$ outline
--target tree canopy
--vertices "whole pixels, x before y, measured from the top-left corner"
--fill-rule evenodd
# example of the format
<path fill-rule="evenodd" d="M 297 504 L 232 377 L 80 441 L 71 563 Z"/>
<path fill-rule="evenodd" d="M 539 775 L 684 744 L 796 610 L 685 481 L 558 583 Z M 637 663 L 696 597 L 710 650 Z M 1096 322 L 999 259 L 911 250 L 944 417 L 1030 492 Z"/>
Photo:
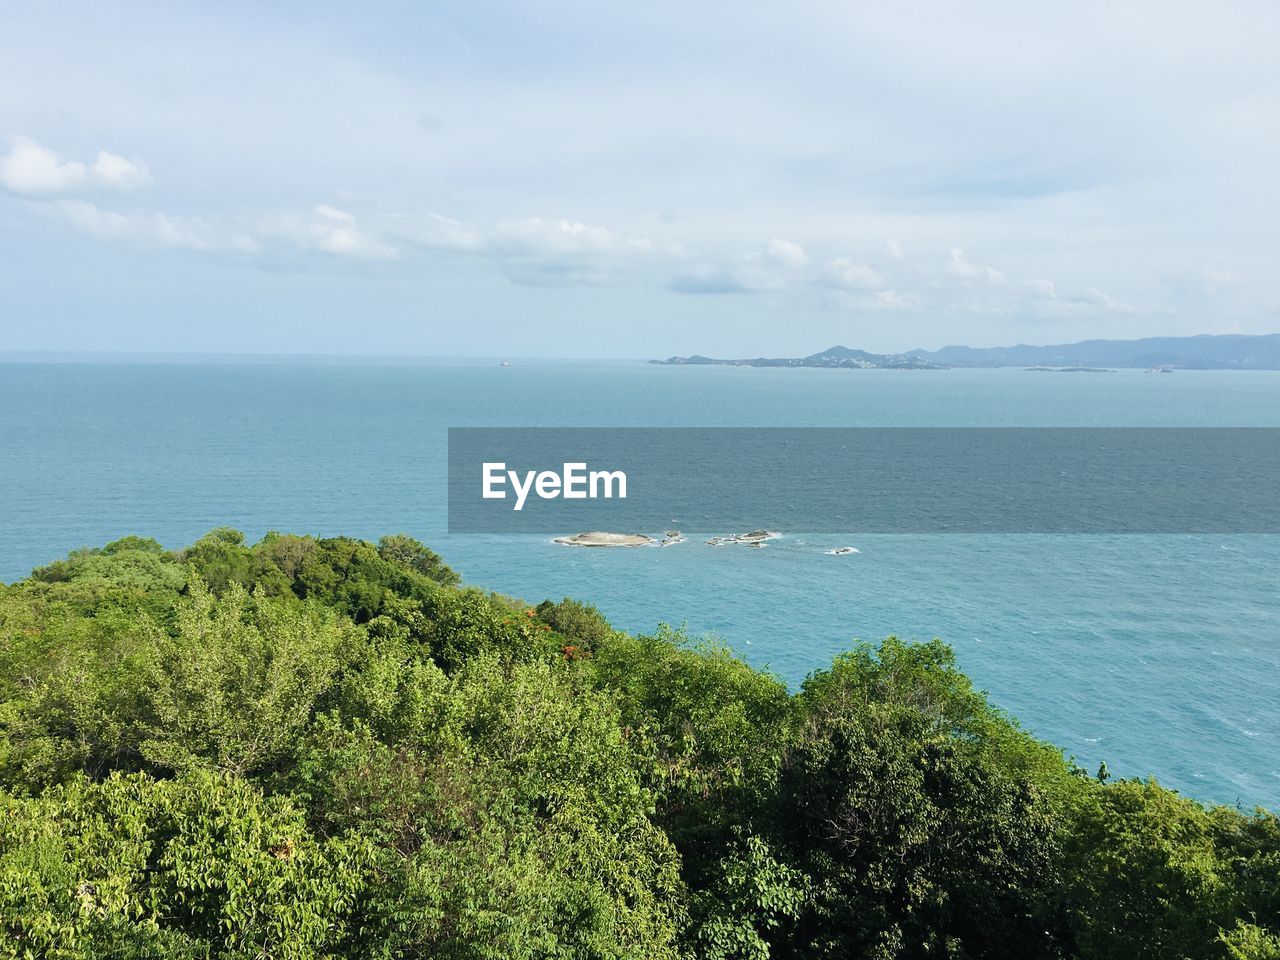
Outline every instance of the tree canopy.
<path fill-rule="evenodd" d="M 75 958 L 708 958 L 1033 958 L 1280 959 L 1280 821 L 1271 813 L 1204 806 L 1152 781 L 1093 776 L 1028 734 L 972 686 L 943 642 L 857 644 L 794 691 L 720 647 L 665 628 L 648 637 L 616 632 L 593 606 L 569 599 L 530 605 L 466 586 L 433 551 L 404 534 L 370 542 L 271 534 L 252 546 L 235 530 L 217 529 L 182 551 L 137 536 L 73 554 L 0 591 L 0 956 Z"/>

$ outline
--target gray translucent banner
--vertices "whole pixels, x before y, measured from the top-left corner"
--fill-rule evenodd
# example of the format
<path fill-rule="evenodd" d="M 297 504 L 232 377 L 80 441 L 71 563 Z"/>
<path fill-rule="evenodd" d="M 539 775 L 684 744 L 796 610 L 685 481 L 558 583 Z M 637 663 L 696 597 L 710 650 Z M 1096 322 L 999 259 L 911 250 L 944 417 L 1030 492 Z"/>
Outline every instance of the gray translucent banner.
<path fill-rule="evenodd" d="M 786 532 L 869 533 L 1280 533 L 1280 428 L 452 428 L 449 432 L 449 532 L 454 533 L 573 533 L 592 530 L 653 534 L 676 528 L 687 532 L 725 534 L 765 529 Z"/>

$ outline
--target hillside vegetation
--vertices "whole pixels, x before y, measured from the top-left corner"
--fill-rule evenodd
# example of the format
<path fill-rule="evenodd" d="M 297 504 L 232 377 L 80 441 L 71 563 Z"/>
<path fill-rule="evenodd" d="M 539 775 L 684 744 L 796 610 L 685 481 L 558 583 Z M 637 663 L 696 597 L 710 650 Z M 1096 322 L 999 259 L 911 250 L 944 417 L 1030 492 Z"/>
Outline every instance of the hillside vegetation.
<path fill-rule="evenodd" d="M 615 632 L 592 607 L 568 599 L 532 607 L 468 587 L 431 551 L 404 535 L 368 542 L 271 534 L 253 547 L 225 528 L 176 553 L 138 537 L 75 553 L 0 591 L 0 956 L 36 958 L 710 958 L 1250 958 L 1280 958 L 1280 822 L 1271 814 L 1204 807 L 1150 781 L 1116 781 L 1079 769 L 1027 734 L 971 687 L 943 643 L 857 645 L 793 691 L 724 650 L 664 629 L 649 637 Z"/>

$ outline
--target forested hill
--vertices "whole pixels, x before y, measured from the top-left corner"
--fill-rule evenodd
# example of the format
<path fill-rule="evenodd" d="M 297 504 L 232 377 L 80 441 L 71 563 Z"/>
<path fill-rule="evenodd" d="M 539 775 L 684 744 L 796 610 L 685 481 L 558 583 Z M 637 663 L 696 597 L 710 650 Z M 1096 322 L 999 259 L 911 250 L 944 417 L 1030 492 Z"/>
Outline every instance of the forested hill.
<path fill-rule="evenodd" d="M 1134 340 L 1091 340 L 1067 344 L 1037 346 L 1022 344 L 1009 347 L 981 348 L 950 346 L 934 351 L 913 350 L 907 356 L 949 366 L 991 367 L 1044 365 L 1051 366 L 1093 366 L 1127 368 L 1148 368 L 1272 370 L 1280 369 L 1280 334 L 1263 335 L 1205 335 L 1185 337 L 1157 337 Z"/>
<path fill-rule="evenodd" d="M 649 362 L 666 365 L 719 365 L 761 367 L 812 367 L 858 369 L 941 369 L 949 367 L 1000 367 L 1019 366 L 1201 369 L 1280 370 L 1280 334 L 1261 335 L 1205 335 L 1185 337 L 1158 337 L 1133 340 L 1091 340 L 1067 344 L 978 348 L 966 346 L 948 346 L 932 351 L 917 349 L 898 354 L 878 354 L 839 345 L 806 357 L 782 358 L 719 359 L 703 356 L 674 357 Z"/>
<path fill-rule="evenodd" d="M 697 355 L 685 357 L 675 356 L 662 360 L 651 360 L 650 363 L 664 365 L 706 365 L 760 367 L 805 367 L 851 369 L 940 369 L 944 366 L 924 357 L 906 354 L 878 354 L 842 346 L 835 346 L 821 352 L 803 357 L 785 358 L 771 358 L 761 357 L 742 359 L 720 359 Z"/>
<path fill-rule="evenodd" d="M 135 537 L 73 554 L 0 591 L 0 956 L 40 958 L 696 958 L 1275 958 L 1280 955 L 1280 823 L 1273 815 L 1203 807 L 1150 781 L 1119 781 L 1074 767 L 974 692 L 943 643 L 857 645 L 793 691 L 718 647 L 692 643 L 665 629 L 650 637 L 615 632 L 592 607 L 568 599 L 533 606 L 463 586 L 436 554 L 404 535 L 370 542 L 273 535 L 250 547 L 232 530 L 216 530 L 183 551 Z"/>

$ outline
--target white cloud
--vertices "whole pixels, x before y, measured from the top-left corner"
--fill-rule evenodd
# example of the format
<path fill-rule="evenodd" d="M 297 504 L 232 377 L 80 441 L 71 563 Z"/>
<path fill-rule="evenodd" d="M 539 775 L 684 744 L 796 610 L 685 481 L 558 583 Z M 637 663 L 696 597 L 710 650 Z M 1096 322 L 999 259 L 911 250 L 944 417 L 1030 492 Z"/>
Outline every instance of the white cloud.
<path fill-rule="evenodd" d="M 679 269 L 668 283 L 668 288 L 676 292 L 692 294 L 769 292 L 781 290 L 798 279 L 808 279 L 796 274 L 810 262 L 807 253 L 799 244 L 779 238 L 772 238 L 761 249 L 747 253 L 736 263 L 725 264 L 703 263 Z"/>
<path fill-rule="evenodd" d="M 127 189 L 150 182 L 150 174 L 144 165 L 106 151 L 100 151 L 95 161 L 89 170 L 92 179 L 103 185 L 118 189 Z"/>
<path fill-rule="evenodd" d="M 1028 285 L 1034 297 L 1044 303 L 1074 308 L 1090 308 L 1118 312 L 1129 312 L 1129 307 L 1095 286 L 1086 287 L 1083 291 L 1059 293 L 1057 284 L 1050 280 L 1037 280 Z"/>
<path fill-rule="evenodd" d="M 602 285 L 628 274 L 647 262 L 655 247 L 649 238 L 623 235 L 608 228 L 570 220 L 531 217 L 516 221 L 502 221 L 490 228 L 472 228 L 479 241 L 473 252 L 491 258 L 512 283 L 537 286 Z"/>
<path fill-rule="evenodd" d="M 481 229 L 472 224 L 432 212 L 423 217 L 394 214 L 379 222 L 379 226 L 390 236 L 408 245 L 431 250 L 447 250 L 465 252 L 479 251 L 486 242 Z"/>
<path fill-rule="evenodd" d="M 80 199 L 31 197 L 37 206 L 55 210 L 78 231 L 100 238 L 152 247 L 219 253 L 267 254 L 288 249 L 354 260 L 393 260 L 450 253 L 486 261 L 515 284 L 544 286 L 601 285 L 625 280 L 655 282 L 665 272 L 667 289 L 684 294 L 774 293 L 826 287 L 840 292 L 835 302 L 861 310 L 980 314 L 995 317 L 1025 316 L 1056 319 L 1131 310 L 1096 286 L 1078 287 L 1066 294 L 1052 281 L 1008 282 L 1002 272 L 968 259 L 961 248 L 951 248 L 939 267 L 938 251 L 883 261 L 887 274 L 857 257 L 835 257 L 810 270 L 810 255 L 800 244 L 776 237 L 735 260 L 691 259 L 681 247 L 566 218 L 532 217 L 480 225 L 440 215 L 361 215 L 329 203 L 238 218 L 207 218 L 140 211 L 115 211 Z M 890 255 L 896 246 L 886 240 Z"/>
<path fill-rule="evenodd" d="M 489 260 L 515 284 L 544 286 L 565 285 L 601 285 L 634 271 L 654 256 L 673 256 L 672 248 L 660 249 L 650 238 L 625 234 L 605 227 L 564 218 L 530 217 L 487 224 L 470 223 L 433 212 L 424 216 L 398 214 L 375 221 L 385 235 L 419 251 L 446 251 Z"/>
<path fill-rule="evenodd" d="M 896 310 L 907 310 L 916 309 L 919 305 L 919 298 L 911 294 L 903 295 L 892 289 L 879 291 L 875 297 L 875 304 L 879 309 Z"/>
<path fill-rule="evenodd" d="M 53 205 L 64 218 L 81 232 L 101 238 L 171 248 L 210 252 L 221 251 L 251 253 L 259 250 L 259 243 L 247 234 L 221 229 L 200 218 L 186 218 L 146 212 L 123 213 L 105 210 L 92 203 L 80 200 L 59 200 Z"/>
<path fill-rule="evenodd" d="M 889 257 L 896 260 L 902 259 L 905 255 L 903 246 L 900 241 L 890 238 L 885 241 L 886 251 Z"/>
<path fill-rule="evenodd" d="M 968 280 L 981 280 L 994 285 L 1005 282 L 1005 276 L 1002 272 L 991 267 L 976 264 L 966 259 L 961 248 L 956 247 L 951 249 L 949 257 L 944 267 L 945 272 L 951 276 Z"/>
<path fill-rule="evenodd" d="M 877 290 L 883 287 L 884 283 L 879 273 L 867 264 L 847 258 L 836 258 L 829 262 L 826 277 L 832 285 L 850 290 Z"/>
<path fill-rule="evenodd" d="M 624 235 L 605 227 L 559 218 L 530 217 L 518 220 L 508 220 L 486 225 L 471 223 L 432 212 L 423 216 L 397 214 L 377 221 L 378 226 L 389 236 L 399 239 L 408 245 L 430 250 L 444 250 L 489 256 L 496 261 L 570 261 L 579 265 L 588 260 L 618 260 L 634 254 L 647 254 L 655 250 L 655 245 L 649 238 Z"/>
<path fill-rule="evenodd" d="M 354 223 L 355 218 L 351 213 L 325 204 L 318 204 L 314 209 L 316 214 L 320 217 L 324 219 L 347 224 Z"/>
<path fill-rule="evenodd" d="M 770 258 L 786 267 L 797 268 L 805 266 L 808 262 L 808 256 L 803 247 L 796 243 L 781 238 L 771 238 L 765 246 L 765 254 Z"/>
<path fill-rule="evenodd" d="M 280 213 L 262 217 L 246 228 L 227 222 L 211 222 L 201 217 L 180 217 L 158 212 L 121 212 L 108 210 L 87 201 L 64 199 L 52 204 L 72 226 L 84 233 L 104 239 L 133 242 L 152 246 L 208 252 L 226 252 L 257 253 L 273 242 L 344 257 L 371 259 L 393 259 L 398 252 L 393 246 L 363 233 L 351 213 L 323 204 L 317 205 L 310 214 Z"/>
<path fill-rule="evenodd" d="M 1096 287 L 1088 287 L 1083 292 L 1069 295 L 1062 298 L 1068 303 L 1072 303 L 1109 309 L 1119 306 L 1118 302 L 1106 293 Z"/>
<path fill-rule="evenodd" d="M 108 210 L 84 200 L 60 199 L 51 204 L 71 225 L 83 233 L 103 239 L 137 243 L 141 245 L 206 252 L 258 253 L 274 242 L 337 256 L 368 259 L 393 259 L 398 253 L 394 247 L 363 232 L 349 212 L 324 204 L 317 205 L 309 214 L 281 213 L 265 216 L 246 226 L 230 222 L 215 222 L 199 217 L 181 217 L 158 212 Z"/>
<path fill-rule="evenodd" d="M 400 253 L 396 247 L 361 228 L 353 214 L 326 204 L 318 204 L 308 215 L 301 215 L 291 212 L 280 212 L 260 218 L 254 232 L 261 238 L 284 242 L 302 250 L 316 251 L 342 257 L 378 260 L 398 259 Z"/>
<path fill-rule="evenodd" d="M 1051 300 L 1058 300 L 1055 281 L 1047 280 L 1037 280 L 1030 283 L 1030 288 L 1033 292 L 1046 299 Z"/>
<path fill-rule="evenodd" d="M 307 211 L 279 210 L 237 220 L 210 221 L 196 217 L 175 217 L 163 213 L 117 212 L 84 201 L 64 199 L 51 203 L 67 221 L 82 232 L 105 239 L 134 241 L 150 245 L 210 251 L 234 250 L 255 251 L 284 247 L 356 259 L 399 260 L 406 251 L 448 251 L 488 258 L 515 282 L 536 284 L 601 283 L 617 277 L 631 257 L 653 253 L 656 247 L 649 238 L 623 235 L 609 229 L 566 219 L 527 218 L 482 226 L 432 213 L 425 216 L 389 215 L 360 218 L 348 210 L 321 202 Z"/>
<path fill-rule="evenodd" d="M 106 151 L 100 151 L 91 166 L 72 160 L 66 160 L 29 137 L 19 135 L 10 138 L 10 149 L 0 160 L 0 184 L 14 193 L 31 196 L 59 194 L 76 191 L 96 186 L 114 189 L 126 189 L 146 182 L 151 178 L 143 165 Z"/>
<path fill-rule="evenodd" d="M 9 152 L 0 158 L 0 181 L 8 190 L 22 194 L 56 193 L 78 188 L 87 179 L 88 169 L 84 164 L 72 161 L 63 161 L 56 153 L 43 147 L 28 137 L 16 136 L 11 138 Z"/>
<path fill-rule="evenodd" d="M 489 236 L 487 245 L 493 248 L 526 253 L 574 253 L 628 249 L 640 251 L 649 249 L 651 241 L 641 238 L 624 238 L 606 228 L 563 219 L 549 219 L 532 217 L 521 220 L 498 223 Z"/>

